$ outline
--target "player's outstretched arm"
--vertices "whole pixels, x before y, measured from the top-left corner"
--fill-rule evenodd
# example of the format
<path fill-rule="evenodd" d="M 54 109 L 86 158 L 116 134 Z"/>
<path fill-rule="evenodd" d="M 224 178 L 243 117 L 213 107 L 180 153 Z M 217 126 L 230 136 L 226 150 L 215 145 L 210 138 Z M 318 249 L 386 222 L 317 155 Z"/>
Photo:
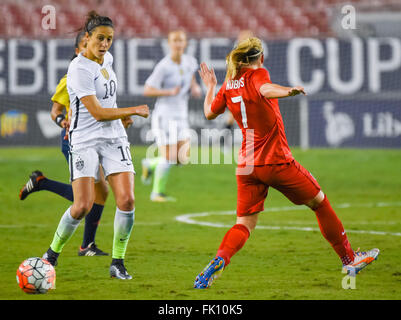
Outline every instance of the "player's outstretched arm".
<path fill-rule="evenodd" d="M 100 104 L 95 95 L 90 95 L 81 98 L 81 101 L 85 106 L 94 118 L 98 121 L 108 121 L 120 119 L 125 118 L 129 116 L 135 115 L 140 116 L 146 118 L 149 116 L 149 109 L 147 105 L 143 105 L 130 107 L 120 108 L 102 108 Z"/>
<path fill-rule="evenodd" d="M 145 85 L 144 88 L 144 96 L 151 97 L 173 96 L 177 95 L 180 91 L 180 87 L 178 86 L 174 88 L 170 89 L 159 89 L 152 87 L 148 85 Z"/>
<path fill-rule="evenodd" d="M 260 88 L 260 93 L 265 97 L 269 99 L 280 98 L 288 97 L 290 96 L 294 96 L 302 93 L 302 94 L 306 95 L 306 94 L 303 87 L 299 86 L 293 87 L 287 87 L 276 84 L 268 83 L 264 83 Z"/>
<path fill-rule="evenodd" d="M 213 68 L 209 69 L 206 64 L 207 63 L 201 62 L 200 67 L 199 74 L 201 78 L 207 89 L 206 94 L 204 101 L 204 111 L 205 117 L 209 120 L 215 119 L 218 115 L 218 114 L 213 113 L 211 110 L 211 106 L 215 96 L 215 91 L 217 83 L 217 79 Z"/>

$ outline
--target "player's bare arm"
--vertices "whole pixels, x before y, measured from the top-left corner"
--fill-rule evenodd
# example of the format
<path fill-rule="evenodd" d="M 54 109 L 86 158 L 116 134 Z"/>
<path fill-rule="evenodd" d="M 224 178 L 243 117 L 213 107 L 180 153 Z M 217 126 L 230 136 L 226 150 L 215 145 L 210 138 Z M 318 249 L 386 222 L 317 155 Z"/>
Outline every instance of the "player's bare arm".
<path fill-rule="evenodd" d="M 65 106 L 55 101 L 54 100 L 53 105 L 51 111 L 51 116 L 52 120 L 56 122 L 56 124 L 60 126 L 62 128 L 66 128 L 67 126 L 67 121 L 63 112 L 65 108 Z"/>
<path fill-rule="evenodd" d="M 200 67 L 199 74 L 203 82 L 207 89 L 206 94 L 204 101 L 204 111 L 205 117 L 209 120 L 215 119 L 218 115 L 219 114 L 216 114 L 211 111 L 211 107 L 213 100 L 215 96 L 215 91 L 217 83 L 217 79 L 213 68 L 209 69 L 206 64 L 207 63 L 201 62 Z"/>
<path fill-rule="evenodd" d="M 98 121 L 108 121 L 120 119 L 125 118 L 129 116 L 135 115 L 140 116 L 146 118 L 149 116 L 149 109 L 147 105 L 142 105 L 130 107 L 120 108 L 102 108 L 98 100 L 95 95 L 90 95 L 81 98 L 81 101 L 85 106 L 94 118 Z"/>
<path fill-rule="evenodd" d="M 180 91 L 180 87 L 178 86 L 171 89 L 160 89 L 152 87 L 148 85 L 145 85 L 144 88 L 144 95 L 150 97 L 172 96 L 173 96 L 177 95 Z"/>
<path fill-rule="evenodd" d="M 260 93 L 265 97 L 269 99 L 279 98 L 283 98 L 300 94 L 302 94 L 306 95 L 306 94 L 303 87 L 299 86 L 291 87 L 287 87 L 276 84 L 268 83 L 264 83 L 260 88 Z"/>

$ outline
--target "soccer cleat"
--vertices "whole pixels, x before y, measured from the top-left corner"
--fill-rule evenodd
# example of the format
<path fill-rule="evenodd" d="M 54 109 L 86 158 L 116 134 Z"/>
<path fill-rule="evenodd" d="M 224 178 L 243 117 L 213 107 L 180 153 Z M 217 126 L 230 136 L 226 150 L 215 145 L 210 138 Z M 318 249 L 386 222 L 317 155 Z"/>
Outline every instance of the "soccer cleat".
<path fill-rule="evenodd" d="M 33 192 L 39 191 L 39 181 L 46 178 L 45 177 L 41 171 L 36 170 L 32 172 L 27 183 L 25 185 L 20 191 L 19 196 L 20 200 L 24 200 L 27 196 Z"/>
<path fill-rule="evenodd" d="M 154 202 L 175 202 L 177 201 L 176 198 L 172 197 L 162 193 L 156 193 L 152 192 L 150 196 L 150 200 Z"/>
<path fill-rule="evenodd" d="M 378 256 L 380 252 L 380 250 L 376 248 L 370 250 L 366 252 L 361 252 L 358 247 L 358 250 L 354 252 L 354 260 L 352 263 L 343 266 L 343 272 L 351 275 L 355 275 L 357 274 L 363 269 L 377 259 Z"/>
<path fill-rule="evenodd" d="M 212 260 L 196 278 L 194 284 L 194 288 L 200 289 L 204 289 L 208 288 L 212 285 L 213 281 L 220 277 L 220 276 L 224 269 L 225 265 L 224 259 L 218 256 Z"/>
<path fill-rule="evenodd" d="M 115 278 L 125 280 L 131 280 L 132 278 L 132 276 L 128 274 L 128 273 L 123 263 L 123 261 L 115 262 L 113 261 L 110 267 L 110 274 L 111 278 Z"/>
<path fill-rule="evenodd" d="M 54 252 L 50 247 L 44 254 L 41 258 L 49 262 L 53 267 L 57 266 L 58 262 L 57 261 L 59 254 L 59 253 Z"/>
<path fill-rule="evenodd" d="M 78 252 L 78 256 L 108 256 L 109 254 L 99 249 L 94 242 L 92 242 L 88 245 L 89 246 L 83 249 L 82 247 L 81 247 Z"/>
<path fill-rule="evenodd" d="M 149 168 L 146 157 L 141 161 L 142 167 L 142 171 L 141 180 L 144 185 L 150 185 L 151 182 L 152 170 Z"/>

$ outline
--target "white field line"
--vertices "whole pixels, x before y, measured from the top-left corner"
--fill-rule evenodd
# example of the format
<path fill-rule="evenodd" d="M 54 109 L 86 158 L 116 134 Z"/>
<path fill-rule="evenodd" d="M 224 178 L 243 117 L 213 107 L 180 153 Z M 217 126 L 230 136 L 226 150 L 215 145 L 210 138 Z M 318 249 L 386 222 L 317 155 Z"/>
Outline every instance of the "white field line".
<path fill-rule="evenodd" d="M 209 212 L 192 213 L 176 216 L 174 220 L 188 224 L 193 224 L 210 227 L 223 228 L 228 228 L 232 226 L 227 224 L 212 222 L 194 220 L 194 218 L 211 216 L 212 215 L 235 215 L 235 211 L 213 211 Z M 380 202 L 378 203 L 354 204 L 345 203 L 335 206 L 337 208 L 347 208 L 364 207 L 368 208 L 383 207 L 401 207 L 401 202 Z M 303 231 L 320 231 L 320 228 L 310 227 L 282 226 L 269 226 L 257 225 L 256 229 L 280 230 Z M 382 235 L 401 236 L 401 232 L 390 232 L 370 230 L 357 230 L 347 229 L 346 232 L 350 233 L 354 233 L 378 235 Z M 293 211 L 311 210 L 303 206 L 286 206 L 284 207 L 274 207 L 266 209 L 264 212 Z M 385 221 L 381 221 L 380 224 L 387 224 Z M 369 224 L 368 222 L 364 222 L 363 224 Z M 393 224 L 395 223 L 389 222 L 388 224 Z M 370 224 L 375 224 L 374 221 Z"/>

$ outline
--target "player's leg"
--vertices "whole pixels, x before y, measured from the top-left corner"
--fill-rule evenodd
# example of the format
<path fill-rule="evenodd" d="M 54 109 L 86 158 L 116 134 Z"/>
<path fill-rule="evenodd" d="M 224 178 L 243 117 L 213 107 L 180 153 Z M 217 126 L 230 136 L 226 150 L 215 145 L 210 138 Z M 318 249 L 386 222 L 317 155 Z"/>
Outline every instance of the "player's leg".
<path fill-rule="evenodd" d="M 151 194 L 151 201 L 158 202 L 175 201 L 175 199 L 166 195 L 167 184 L 172 164 L 177 162 L 177 151 L 178 147 L 177 144 L 167 144 L 165 145 L 159 145 L 159 152 L 160 156 L 154 169 L 154 175 L 153 186 Z"/>
<path fill-rule="evenodd" d="M 249 238 L 250 234 L 257 224 L 259 212 L 264 210 L 264 201 L 268 193 L 268 186 L 256 180 L 252 174 L 250 175 L 237 175 L 237 217 L 236 224 L 228 230 L 222 240 L 215 256 L 199 275 L 195 278 L 194 288 L 202 289 L 210 287 L 215 279 L 219 277 L 226 266 L 231 262 L 231 258 L 243 247 Z"/>
<path fill-rule="evenodd" d="M 190 139 L 186 139 L 184 140 L 179 140 L 177 146 L 177 153 L 176 157 L 177 161 L 177 164 L 183 165 L 188 163 L 190 156 Z"/>
<path fill-rule="evenodd" d="M 248 239 L 252 230 L 255 228 L 258 218 L 258 212 L 248 216 L 238 217 L 235 225 L 228 230 L 224 236 L 217 251 L 216 255 L 195 279 L 194 288 L 203 289 L 210 287 L 212 285 L 213 281 L 217 279 L 230 262 L 232 257 L 244 246 Z"/>
<path fill-rule="evenodd" d="M 61 182 L 49 179 L 43 175 L 41 171 L 37 170 L 32 172 L 27 182 L 24 187 L 20 191 L 19 196 L 20 200 L 24 200 L 28 195 L 34 192 L 45 190 L 55 193 L 61 196 L 70 201 L 73 201 L 73 193 L 72 188 L 70 184 L 66 184 Z M 69 147 L 68 140 L 64 140 L 65 132 L 64 128 L 61 133 L 61 150 L 68 163 L 69 153 Z"/>
<path fill-rule="evenodd" d="M 340 258 L 345 269 L 348 273 L 356 274 L 372 262 L 377 259 L 380 252 L 379 249 L 375 248 L 365 252 L 362 252 L 358 250 L 355 253 L 352 249 L 347 237 L 346 233 L 340 220 L 331 206 L 327 197 L 321 190 L 314 198 L 304 203 L 315 212 L 321 232 L 325 239 L 329 242 Z"/>
<path fill-rule="evenodd" d="M 75 179 L 72 183 L 72 187 L 75 195 L 73 204 L 65 212 L 60 221 L 51 243 L 50 247 L 43 257 L 49 261 L 52 265 L 56 265 L 57 259 L 63 248 L 72 236 L 77 228 L 80 222 L 90 210 L 92 207 L 94 199 L 94 177 L 82 177 Z"/>
<path fill-rule="evenodd" d="M 99 179 L 99 155 L 96 147 L 89 147 L 83 145 L 77 146 L 69 152 L 69 162 L 70 178 L 74 196 L 74 201 L 72 205 L 64 214 L 55 233 L 50 247 L 43 257 L 55 266 L 58 256 L 65 245 L 72 236 L 81 221 L 92 208 L 95 196 L 94 185 L 95 179 Z"/>
<path fill-rule="evenodd" d="M 244 216 L 238 216 L 235 224 L 225 235 L 219 247 L 216 256 L 223 257 L 226 266 L 231 262 L 231 258 L 242 248 L 248 239 L 250 235 L 251 231 L 253 231 L 256 226 L 258 218 L 258 212 L 250 215 Z"/>
<path fill-rule="evenodd" d="M 354 254 L 341 221 L 331 206 L 327 196 L 320 190 L 314 198 L 305 201 L 305 204 L 315 212 L 319 227 L 323 236 L 330 244 L 341 260 L 343 265 L 346 265 L 352 262 L 354 258 Z"/>
<path fill-rule="evenodd" d="M 305 204 L 315 211 L 318 222 L 322 235 L 331 245 L 343 263 L 346 263 L 353 260 L 353 251 L 347 237 L 341 222 L 332 208 L 328 200 L 324 201 L 325 197 L 320 186 L 314 177 L 295 160 L 293 162 L 279 166 L 275 166 L 274 176 L 275 178 L 272 186 L 281 192 L 291 201 L 297 205 Z"/>
<path fill-rule="evenodd" d="M 280 191 L 295 204 L 299 205 L 304 204 L 311 208 L 315 212 L 319 227 L 323 236 L 330 244 L 341 260 L 343 265 L 348 265 L 354 261 L 356 257 L 343 226 L 341 221 L 332 207 L 327 197 L 322 191 L 316 179 L 303 167 L 298 162 L 294 161 L 281 169 L 278 169 L 276 174 L 277 182 L 276 188 Z"/>
<path fill-rule="evenodd" d="M 44 190 L 52 192 L 59 195 L 64 198 L 72 202 L 74 200 L 72 186 L 68 184 L 53 180 L 49 179 L 39 170 L 34 170 L 31 174 L 26 184 L 20 190 L 19 196 L 20 200 L 26 199 L 31 193 Z"/>
<path fill-rule="evenodd" d="M 129 239 L 133 228 L 135 216 L 134 180 L 134 176 L 133 172 L 121 172 L 108 175 L 108 181 L 115 197 L 117 208 L 116 208 L 114 224 L 113 248 L 112 253 L 112 263 L 110 267 L 110 276 L 121 279 L 133 279 L 128 273 L 124 265 L 124 260 Z"/>
<path fill-rule="evenodd" d="M 90 256 L 109 255 L 97 247 L 95 240 L 97 230 L 104 208 L 105 203 L 108 196 L 109 189 L 107 181 L 105 180 L 103 170 L 100 165 L 99 172 L 100 179 L 95 184 L 95 196 L 94 203 L 92 207 L 90 212 L 86 215 L 85 220 L 85 225 L 83 237 L 83 241 L 79 250 L 78 253 L 79 256 Z"/>
<path fill-rule="evenodd" d="M 161 161 L 165 161 L 164 157 L 160 154 L 160 147 L 167 144 L 167 137 L 168 133 L 167 129 L 163 127 L 163 123 L 161 115 L 160 116 L 158 112 L 153 112 L 151 119 L 151 132 L 155 141 L 155 142 L 158 147 L 158 155 L 156 156 L 143 158 L 141 162 L 142 166 L 142 171 L 141 180 L 143 184 L 147 185 L 151 184 L 152 177 L 157 166 Z"/>

